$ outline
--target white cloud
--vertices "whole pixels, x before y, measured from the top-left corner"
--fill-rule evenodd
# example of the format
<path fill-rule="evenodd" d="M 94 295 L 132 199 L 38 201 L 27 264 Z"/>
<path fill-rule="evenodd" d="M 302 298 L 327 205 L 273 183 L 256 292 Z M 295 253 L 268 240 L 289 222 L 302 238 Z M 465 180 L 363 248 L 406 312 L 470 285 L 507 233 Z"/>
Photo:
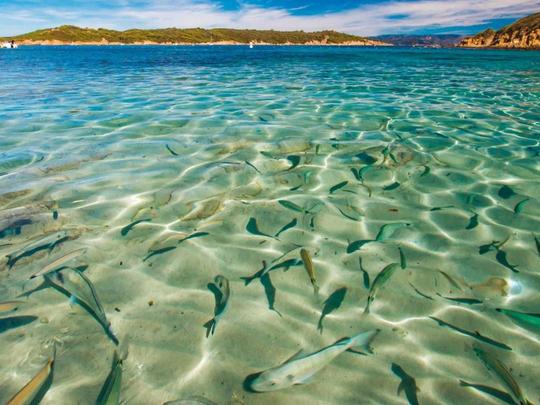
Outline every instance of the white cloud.
<path fill-rule="evenodd" d="M 49 25 L 72 24 L 83 26 L 123 29 L 135 27 L 149 28 L 172 27 L 204 27 L 249 28 L 287 30 L 299 29 L 309 31 L 331 29 L 361 35 L 375 35 L 383 33 L 404 32 L 426 28 L 453 26 L 470 26 L 482 24 L 496 18 L 513 18 L 532 13 L 539 10 L 538 0 L 434 0 L 406 1 L 390 0 L 379 4 L 363 5 L 353 9 L 316 15 L 294 15 L 291 10 L 279 8 L 264 8 L 242 3 L 239 10 L 230 11 L 224 10 L 209 0 L 149 0 L 142 6 L 135 8 L 126 0 L 117 0 L 113 9 L 109 10 L 89 9 L 34 9 L 37 17 L 15 10 L 13 14 L 4 13 L 4 17 L 0 17 L 0 26 L 4 25 L 3 31 L 14 26 L 21 32 L 21 21 L 27 21 L 29 27 L 35 28 L 37 22 L 42 28 L 45 20 Z M 2 19 L 12 20 L 12 24 L 1 24 Z"/>

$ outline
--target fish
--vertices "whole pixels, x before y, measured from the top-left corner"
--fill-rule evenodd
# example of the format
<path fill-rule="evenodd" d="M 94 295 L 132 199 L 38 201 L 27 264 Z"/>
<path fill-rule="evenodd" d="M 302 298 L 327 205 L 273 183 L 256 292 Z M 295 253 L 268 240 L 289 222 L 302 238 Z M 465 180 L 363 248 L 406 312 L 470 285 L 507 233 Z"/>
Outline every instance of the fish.
<path fill-rule="evenodd" d="M 267 237 L 274 238 L 274 236 L 262 232 L 258 229 L 257 220 L 253 217 L 251 217 L 248 222 L 246 226 L 246 230 L 250 233 L 254 235 Z"/>
<path fill-rule="evenodd" d="M 500 308 L 495 308 L 496 311 L 505 315 L 511 319 L 515 323 L 521 326 L 521 325 L 526 327 L 535 328 L 540 328 L 540 313 L 534 314 L 536 313 L 528 313 L 520 312 L 508 309 Z"/>
<path fill-rule="evenodd" d="M 416 288 L 413 284 L 409 282 L 409 284 L 417 294 L 427 299 L 432 300 L 433 300 L 433 298 L 423 293 Z"/>
<path fill-rule="evenodd" d="M 41 370 L 5 404 L 8 405 L 23 405 L 38 404 L 41 400 L 52 383 L 54 371 L 54 367 L 56 355 L 56 351 L 53 347 L 53 353 Z"/>
<path fill-rule="evenodd" d="M 188 214 L 182 217 L 182 221 L 188 221 L 205 219 L 210 217 L 217 213 L 221 209 L 223 205 L 223 200 L 217 197 L 215 197 L 197 203 L 197 207 Z"/>
<path fill-rule="evenodd" d="M 67 268 L 56 272 L 43 275 L 45 279 L 53 288 L 69 297 L 70 301 L 78 303 L 82 307 L 100 324 L 110 339 L 118 346 L 119 342 L 113 331 L 102 306 L 94 286 L 85 274 L 75 269 Z"/>
<path fill-rule="evenodd" d="M 386 191 L 391 191 L 398 188 L 401 184 L 399 182 L 395 182 L 391 184 L 383 187 L 383 190 Z"/>
<path fill-rule="evenodd" d="M 150 218 L 142 218 L 144 219 L 137 220 L 133 222 L 122 228 L 120 233 L 121 233 L 122 236 L 126 236 L 137 224 L 144 222 L 150 222 L 153 220 Z"/>
<path fill-rule="evenodd" d="M 317 328 L 322 335 L 323 332 L 323 321 L 326 316 L 334 311 L 340 307 L 345 297 L 347 291 L 347 287 L 343 287 L 336 290 L 324 301 L 324 305 L 318 322 Z"/>
<path fill-rule="evenodd" d="M 432 212 L 439 211 L 445 209 L 452 208 L 455 206 L 451 205 L 446 205 L 448 206 L 442 206 L 434 207 L 429 210 Z"/>
<path fill-rule="evenodd" d="M 515 205 L 514 210 L 514 214 L 519 214 L 523 211 L 525 203 L 526 204 L 529 200 L 530 202 L 530 198 L 525 198 L 527 199 L 522 200 Z"/>
<path fill-rule="evenodd" d="M 282 316 L 280 312 L 274 307 L 275 301 L 276 290 L 270 278 L 270 274 L 268 272 L 264 274 L 264 275 L 260 277 L 260 281 L 264 288 L 268 303 L 268 308 L 273 311 L 277 313 L 280 316 Z"/>
<path fill-rule="evenodd" d="M 296 218 L 295 218 L 281 228 L 275 235 L 276 238 L 280 236 L 279 235 L 287 230 L 296 226 L 298 222 Z"/>
<path fill-rule="evenodd" d="M 370 165 L 376 162 L 378 160 L 365 152 L 359 152 L 355 157 L 361 161 L 361 163 L 368 165 Z"/>
<path fill-rule="evenodd" d="M 32 220 L 28 219 L 24 218 L 26 219 L 19 219 L 8 225 L 2 229 L 0 229 L 0 239 L 1 239 L 7 236 L 11 236 L 20 235 L 23 227 L 32 224 Z"/>
<path fill-rule="evenodd" d="M 209 284 L 209 288 L 215 295 L 215 302 L 214 317 L 204 324 L 204 327 L 207 329 L 206 336 L 208 338 L 210 334 L 214 334 L 218 322 L 222 317 L 227 309 L 230 296 L 230 290 L 229 281 L 225 276 L 219 275 L 214 278 L 214 284 Z"/>
<path fill-rule="evenodd" d="M 348 184 L 348 181 L 343 181 L 331 187 L 329 191 L 329 194 L 333 194 L 340 189 L 344 187 Z"/>
<path fill-rule="evenodd" d="M 288 259 L 282 262 L 278 263 L 271 267 L 267 266 L 266 261 L 263 261 L 263 268 L 252 275 L 247 277 L 242 277 L 240 278 L 245 281 L 245 285 L 249 285 L 254 278 L 259 278 L 263 276 L 269 272 L 280 268 L 284 268 L 284 271 L 288 271 L 290 267 L 302 265 L 303 263 L 301 260 L 292 258 L 294 259 Z"/>
<path fill-rule="evenodd" d="M 244 382 L 244 386 L 248 391 L 255 392 L 267 392 L 285 389 L 297 384 L 307 384 L 311 382 L 316 374 L 342 353 L 348 350 L 362 349 L 369 353 L 373 352 L 369 346 L 375 337 L 379 333 L 379 329 L 361 333 L 353 337 L 348 337 L 341 339 L 335 343 L 310 354 L 304 354 L 302 350 L 297 353 L 280 365 L 258 373 L 247 376 Z"/>
<path fill-rule="evenodd" d="M 397 394 L 400 395 L 403 390 L 410 405 L 419 405 L 417 394 L 420 391 L 416 383 L 415 378 L 408 374 L 400 365 L 396 363 L 392 363 L 391 368 L 392 372 L 401 379 L 400 383 L 397 390 Z"/>
<path fill-rule="evenodd" d="M 123 362 L 126 358 L 121 358 L 115 350 L 113 358 L 111 369 L 101 389 L 96 401 L 96 405 L 117 405 L 120 403 L 121 385 L 123 369 Z"/>
<path fill-rule="evenodd" d="M 290 201 L 286 200 L 278 200 L 278 203 L 284 207 L 291 210 L 302 213 L 306 214 L 310 213 L 309 212 L 298 205 Z"/>
<path fill-rule="evenodd" d="M 400 266 L 404 271 L 407 267 L 407 261 L 405 256 L 401 247 L 398 247 L 398 249 L 400 256 Z"/>
<path fill-rule="evenodd" d="M 143 262 L 147 261 L 149 259 L 154 256 L 162 254 L 175 249 L 178 247 L 176 246 L 168 246 L 170 247 L 166 247 L 148 252 L 148 254 L 143 258 Z"/>
<path fill-rule="evenodd" d="M 375 239 L 377 241 L 384 241 L 392 237 L 395 232 L 399 229 L 403 227 L 407 227 L 411 225 L 410 223 L 389 223 L 391 224 L 386 224 L 381 227 Z"/>
<path fill-rule="evenodd" d="M 482 255 L 492 250 L 496 250 L 497 248 L 497 241 L 492 241 L 492 242 L 488 244 L 482 245 L 479 248 L 479 254 Z"/>
<path fill-rule="evenodd" d="M 56 270 L 57 269 L 62 266 L 69 261 L 74 259 L 80 256 L 85 253 L 86 253 L 87 249 L 86 248 L 82 248 L 70 252 L 64 255 L 50 263 L 44 267 L 39 271 L 30 276 L 30 279 L 36 278 L 36 277 L 44 275 Z"/>
<path fill-rule="evenodd" d="M 459 379 L 460 386 L 473 388 L 477 390 L 487 394 L 504 402 L 510 405 L 516 405 L 516 404 L 512 397 L 508 394 L 495 388 L 488 386 L 477 384 L 470 383 Z"/>
<path fill-rule="evenodd" d="M 463 291 L 463 290 L 459 283 L 442 270 L 438 270 L 439 273 L 453 286 L 461 291 Z"/>
<path fill-rule="evenodd" d="M 437 293 L 436 293 L 438 296 L 447 300 L 469 305 L 481 304 L 484 302 L 474 298 L 457 298 L 442 296 L 441 294 Z"/>
<path fill-rule="evenodd" d="M 336 204 L 334 203 L 335 208 L 345 217 L 349 219 L 354 221 L 359 222 L 361 221 L 361 217 L 365 215 L 356 209 L 351 206 L 350 206 L 345 207 L 349 210 L 349 214 L 347 213 L 341 208 Z"/>
<path fill-rule="evenodd" d="M 25 257 L 29 257 L 41 251 L 46 250 L 50 252 L 57 246 L 62 243 L 66 241 L 70 238 L 69 234 L 65 231 L 61 231 L 47 236 L 32 243 L 26 246 L 20 250 L 13 253 L 7 256 L 7 266 L 11 268 L 20 260 Z"/>
<path fill-rule="evenodd" d="M 173 150 L 172 149 L 167 143 L 166 146 L 165 144 L 167 150 L 174 156 L 179 156 L 178 153 L 177 153 Z"/>
<path fill-rule="evenodd" d="M 499 197 L 503 198 L 504 199 L 508 199 L 517 194 L 512 190 L 512 188 L 506 185 L 504 185 L 499 189 L 498 193 Z"/>
<path fill-rule="evenodd" d="M 359 257 L 359 267 L 363 274 L 363 278 L 364 286 L 366 289 L 369 289 L 370 285 L 370 278 L 369 274 L 363 267 L 362 263 L 362 259 L 363 258 Z"/>
<path fill-rule="evenodd" d="M 244 163 L 254 169 L 257 173 L 262 174 L 260 170 L 254 165 L 250 162 L 246 160 L 245 159 Z"/>
<path fill-rule="evenodd" d="M 479 224 L 478 219 L 479 215 L 475 213 L 472 217 L 469 218 L 469 222 L 465 229 L 468 230 L 474 229 Z"/>
<path fill-rule="evenodd" d="M 371 286 L 368 296 L 366 306 L 364 310 L 364 314 L 369 314 L 370 310 L 370 306 L 379 290 L 386 284 L 393 274 L 400 266 L 398 263 L 391 263 L 383 268 L 377 275 L 374 280 Z"/>
<path fill-rule="evenodd" d="M 179 245 L 180 244 L 190 239 L 202 237 L 210 235 L 210 233 L 206 232 L 195 232 L 191 234 L 182 239 L 179 240 L 177 244 Z"/>
<path fill-rule="evenodd" d="M 315 274 L 312 260 L 308 251 L 302 248 L 300 251 L 300 255 L 305 268 L 309 276 L 311 284 L 312 284 L 314 290 L 314 294 L 317 296 L 319 291 L 319 287 L 317 284 L 317 282 Z"/>
<path fill-rule="evenodd" d="M 291 166 L 286 170 L 289 171 L 293 169 L 299 165 L 300 161 L 300 156 L 296 155 L 291 155 L 286 158 L 291 164 Z"/>
<path fill-rule="evenodd" d="M 359 240 L 349 243 L 346 250 L 349 254 L 361 249 L 361 247 L 368 243 L 375 242 L 383 242 L 392 237 L 394 233 L 399 229 L 406 226 L 410 226 L 410 223 L 390 223 L 382 226 L 379 230 L 375 239 L 369 239 Z"/>
<path fill-rule="evenodd" d="M 509 269 L 513 272 L 515 273 L 519 273 L 519 269 L 518 271 L 517 268 L 519 266 L 513 265 L 511 265 L 508 261 L 506 252 L 498 248 L 497 250 L 496 259 L 500 264 Z"/>
<path fill-rule="evenodd" d="M 488 370 L 491 373 L 508 389 L 509 389 L 512 396 L 520 405 L 527 405 L 531 404 L 526 398 L 522 390 L 506 366 L 497 358 L 491 353 L 478 346 L 474 346 L 473 350 L 478 358 Z"/>
<path fill-rule="evenodd" d="M 484 336 L 479 333 L 478 331 L 472 332 L 448 323 L 440 319 L 435 317 L 429 316 L 429 318 L 435 321 L 441 326 L 446 327 L 465 335 L 494 346 L 503 349 L 507 350 L 512 351 L 512 348 L 505 344 Z"/>
<path fill-rule="evenodd" d="M 0 302 L 0 312 L 8 312 L 17 310 L 20 305 L 26 303 L 23 301 L 19 301 L 16 300 L 12 301 L 8 301 Z"/>

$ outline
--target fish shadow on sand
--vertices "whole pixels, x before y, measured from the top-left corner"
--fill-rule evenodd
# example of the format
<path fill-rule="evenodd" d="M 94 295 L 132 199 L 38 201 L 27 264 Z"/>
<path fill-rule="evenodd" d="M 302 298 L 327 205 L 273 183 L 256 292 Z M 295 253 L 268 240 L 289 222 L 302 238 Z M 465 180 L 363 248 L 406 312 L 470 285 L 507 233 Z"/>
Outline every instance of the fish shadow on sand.
<path fill-rule="evenodd" d="M 470 383 L 459 379 L 460 386 L 473 388 L 500 400 L 508 404 L 513 405 L 518 405 L 514 400 L 509 394 L 505 392 L 492 387 L 478 384 Z"/>
<path fill-rule="evenodd" d="M 207 329 L 206 334 L 207 339 L 211 335 L 209 334 L 214 334 L 217 322 L 216 316 L 223 311 L 224 307 L 221 303 L 223 298 L 223 294 L 222 292 L 215 283 L 207 283 L 207 287 L 214 295 L 215 302 L 214 317 L 208 321 L 203 325 Z"/>
<path fill-rule="evenodd" d="M 274 307 L 275 301 L 276 289 L 272 283 L 269 272 L 260 277 L 260 281 L 264 288 L 268 303 L 268 308 L 273 311 L 275 311 L 282 318 L 282 314 Z"/>
<path fill-rule="evenodd" d="M 322 310 L 321 315 L 319 319 L 317 329 L 322 335 L 323 329 L 323 321 L 326 316 L 340 307 L 345 297 L 347 291 L 347 287 L 343 287 L 336 290 L 325 300 L 323 309 Z"/>
<path fill-rule="evenodd" d="M 0 318 L 0 334 L 12 329 L 13 329 L 29 324 L 38 319 L 38 317 L 34 316 L 11 316 L 13 317 Z"/>
<path fill-rule="evenodd" d="M 47 392 L 52 385 L 54 377 L 54 365 L 53 363 L 52 369 L 49 375 L 44 383 L 37 393 L 33 400 L 30 403 L 30 405 L 35 405 L 40 404 Z"/>

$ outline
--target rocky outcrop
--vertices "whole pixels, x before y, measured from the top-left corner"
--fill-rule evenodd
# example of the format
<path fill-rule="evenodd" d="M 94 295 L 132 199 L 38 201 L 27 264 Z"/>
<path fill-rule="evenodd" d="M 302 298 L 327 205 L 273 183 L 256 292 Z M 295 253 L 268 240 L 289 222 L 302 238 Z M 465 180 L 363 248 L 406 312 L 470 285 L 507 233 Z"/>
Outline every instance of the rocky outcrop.
<path fill-rule="evenodd" d="M 532 49 L 540 49 L 540 12 L 519 20 L 512 24 L 505 27 L 498 31 L 490 29 L 484 31 L 474 36 L 466 38 L 459 44 L 460 47 L 479 48 L 509 48 Z"/>

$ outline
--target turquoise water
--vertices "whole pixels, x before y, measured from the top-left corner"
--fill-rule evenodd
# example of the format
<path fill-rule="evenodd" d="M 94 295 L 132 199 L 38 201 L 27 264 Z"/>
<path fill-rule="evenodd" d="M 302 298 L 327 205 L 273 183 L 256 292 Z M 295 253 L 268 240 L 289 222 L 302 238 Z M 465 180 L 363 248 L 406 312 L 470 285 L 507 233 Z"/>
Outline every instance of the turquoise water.
<path fill-rule="evenodd" d="M 109 373 L 115 348 L 124 356 L 121 398 L 127 404 L 157 404 L 198 395 L 218 404 L 400 404 L 417 401 L 422 404 L 511 403 L 520 399 L 474 354 L 478 346 L 506 365 L 530 402 L 540 402 L 538 361 L 540 322 L 533 316 L 519 322 L 502 309 L 538 314 L 540 309 L 540 204 L 540 52 L 300 47 L 79 47 L 25 47 L 0 53 L 0 302 L 18 300 L 17 311 L 0 313 L 0 404 L 8 400 L 44 366 L 56 346 L 54 376 L 42 404 L 94 404 Z M 379 328 L 371 354 L 342 353 L 315 375 L 312 383 L 264 393 L 250 392 L 246 376 L 277 366 L 303 347 L 310 354 L 344 337 Z M 89 279 L 119 346 L 84 306 L 58 289 L 58 274 L 76 277 L 79 271 Z M 391 263 L 401 264 L 377 291 L 368 313 L 364 313 L 369 292 L 381 270 Z M 224 307 L 212 283 L 218 274 L 229 280 L 230 298 Z M 303 247 L 312 259 L 318 292 L 316 296 L 299 252 Z M 216 294 L 220 316 L 212 336 L 204 326 L 214 315 Z M 286 262 L 263 275 L 249 283 L 241 278 Z M 48 285 L 43 276 L 29 277 L 49 266 Z M 396 392 L 403 378 L 408 389 Z"/>

